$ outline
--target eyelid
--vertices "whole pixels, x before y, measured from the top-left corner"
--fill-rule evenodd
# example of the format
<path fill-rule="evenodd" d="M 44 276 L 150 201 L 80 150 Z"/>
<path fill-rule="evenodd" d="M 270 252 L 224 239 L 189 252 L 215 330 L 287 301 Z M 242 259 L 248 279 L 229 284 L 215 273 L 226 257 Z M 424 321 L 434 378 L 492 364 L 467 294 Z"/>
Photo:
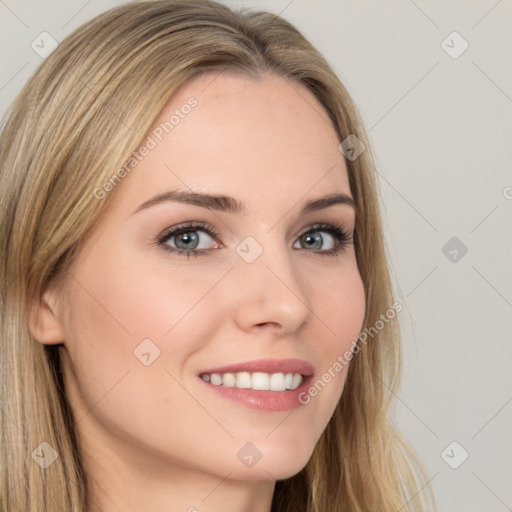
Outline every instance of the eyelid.
<path fill-rule="evenodd" d="M 216 238 L 220 236 L 219 232 L 215 228 L 209 224 L 205 222 L 201 221 L 186 221 L 167 228 L 157 237 L 157 241 L 162 244 L 170 238 L 179 234 L 183 232 L 194 231 L 204 231 Z"/>
<path fill-rule="evenodd" d="M 298 238 L 311 231 L 331 230 L 334 228 L 344 231 L 347 236 L 352 237 L 353 232 L 348 229 L 346 229 L 339 223 L 335 223 L 315 222 L 317 223 L 310 224 L 299 233 L 296 238 Z"/>

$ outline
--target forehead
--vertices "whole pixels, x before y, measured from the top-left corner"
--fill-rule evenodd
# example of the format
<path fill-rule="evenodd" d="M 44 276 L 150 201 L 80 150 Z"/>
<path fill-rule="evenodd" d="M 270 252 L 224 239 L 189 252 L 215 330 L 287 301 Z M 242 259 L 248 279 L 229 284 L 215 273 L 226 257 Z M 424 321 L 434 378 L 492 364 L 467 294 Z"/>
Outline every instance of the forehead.
<path fill-rule="evenodd" d="M 335 191 L 350 193 L 347 172 L 343 156 L 338 148 L 339 141 L 328 115 L 313 94 L 304 86 L 277 76 L 267 76 L 256 80 L 243 76 L 223 73 L 219 75 L 208 73 L 196 77 L 184 84 L 175 94 L 154 122 L 142 144 L 151 148 L 123 184 L 125 198 L 133 207 L 140 198 L 172 189 L 178 189 L 227 194 L 238 198 L 249 205 L 260 205 L 263 199 L 271 203 L 298 200 L 304 197 Z"/>

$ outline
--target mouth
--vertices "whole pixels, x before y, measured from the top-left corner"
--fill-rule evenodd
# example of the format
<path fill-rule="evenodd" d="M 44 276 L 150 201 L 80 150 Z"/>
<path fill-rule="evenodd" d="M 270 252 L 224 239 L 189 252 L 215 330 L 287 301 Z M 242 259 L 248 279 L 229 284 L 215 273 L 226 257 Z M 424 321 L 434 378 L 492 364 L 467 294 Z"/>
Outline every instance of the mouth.
<path fill-rule="evenodd" d="M 276 359 L 265 359 L 252 361 L 200 371 L 198 377 L 211 389 L 226 398 L 252 408 L 270 411 L 282 411 L 305 405 L 299 399 L 313 378 L 314 372 L 313 366 L 306 361 L 295 359 L 280 360 Z"/>

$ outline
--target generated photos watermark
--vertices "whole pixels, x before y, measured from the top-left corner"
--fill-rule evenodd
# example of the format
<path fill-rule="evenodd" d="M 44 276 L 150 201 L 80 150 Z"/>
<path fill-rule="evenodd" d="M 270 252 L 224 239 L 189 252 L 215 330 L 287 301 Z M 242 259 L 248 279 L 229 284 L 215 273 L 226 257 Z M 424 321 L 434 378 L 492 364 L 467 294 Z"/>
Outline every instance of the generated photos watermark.
<path fill-rule="evenodd" d="M 402 304 L 397 301 L 385 312 L 381 314 L 380 317 L 373 326 L 365 328 L 351 344 L 351 349 L 337 356 L 336 360 L 307 390 L 300 393 L 298 398 L 301 403 L 305 405 L 311 401 L 311 398 L 317 396 L 320 391 L 324 389 L 331 380 L 346 367 L 348 366 L 354 355 L 360 352 L 361 348 L 360 343 L 368 344 L 368 337 L 372 338 L 380 332 L 390 320 L 392 320 L 403 308 Z"/>

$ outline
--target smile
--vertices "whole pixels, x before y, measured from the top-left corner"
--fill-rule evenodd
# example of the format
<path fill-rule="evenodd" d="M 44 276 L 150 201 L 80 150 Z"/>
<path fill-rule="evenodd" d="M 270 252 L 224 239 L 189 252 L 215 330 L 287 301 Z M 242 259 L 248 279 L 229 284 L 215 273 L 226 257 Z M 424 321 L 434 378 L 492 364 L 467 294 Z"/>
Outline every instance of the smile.
<path fill-rule="evenodd" d="M 300 386 L 303 381 L 302 374 L 289 372 L 285 373 L 243 372 L 236 373 L 214 373 L 210 374 L 206 373 L 199 375 L 204 381 L 217 386 L 233 387 L 243 389 L 248 389 L 264 391 L 282 391 L 293 390 Z"/>

